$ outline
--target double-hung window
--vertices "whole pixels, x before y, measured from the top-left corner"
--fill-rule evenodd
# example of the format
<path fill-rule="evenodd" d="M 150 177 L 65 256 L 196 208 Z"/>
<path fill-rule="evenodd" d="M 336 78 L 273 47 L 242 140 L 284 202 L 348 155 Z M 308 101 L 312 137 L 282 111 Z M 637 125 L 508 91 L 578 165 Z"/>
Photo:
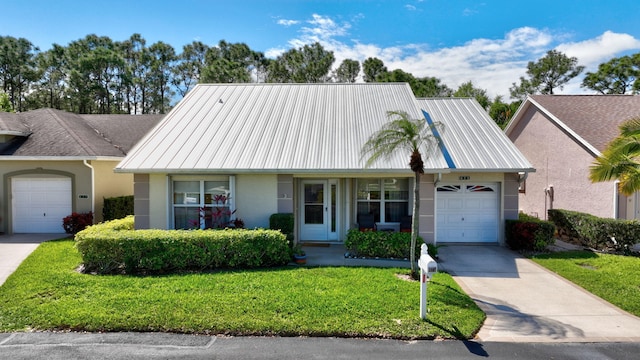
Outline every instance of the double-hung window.
<path fill-rule="evenodd" d="M 222 177 L 214 177 L 198 180 L 176 177 L 172 180 L 173 192 L 173 208 L 174 228 L 179 229 L 190 229 L 223 228 L 228 226 L 234 212 L 233 189 L 233 176 L 224 176 Z"/>
<path fill-rule="evenodd" d="M 385 178 L 381 179 L 357 179 L 357 215 L 370 214 L 374 215 L 375 222 L 391 223 L 398 222 L 409 213 L 409 178 Z"/>

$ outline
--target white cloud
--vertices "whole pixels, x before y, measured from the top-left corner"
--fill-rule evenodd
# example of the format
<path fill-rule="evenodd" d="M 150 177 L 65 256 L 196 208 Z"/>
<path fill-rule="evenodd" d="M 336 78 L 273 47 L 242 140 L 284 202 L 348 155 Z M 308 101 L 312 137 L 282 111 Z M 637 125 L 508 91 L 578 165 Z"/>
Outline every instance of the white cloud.
<path fill-rule="evenodd" d="M 408 5 L 405 5 L 405 8 L 410 11 L 415 11 L 417 10 L 416 6 L 410 4 L 406 4 Z"/>
<path fill-rule="evenodd" d="M 324 40 L 328 40 L 334 37 L 346 35 L 351 25 L 348 23 L 338 24 L 330 18 L 316 14 L 312 14 L 312 19 L 306 22 L 312 26 L 306 26 L 302 28 L 303 38 L 308 38 L 315 41 Z"/>
<path fill-rule="evenodd" d="M 598 64 L 620 55 L 622 53 L 640 49 L 640 40 L 629 35 L 607 31 L 595 38 L 579 42 L 565 42 L 570 35 L 554 33 L 547 29 L 524 27 L 511 30 L 503 38 L 495 39 L 478 38 L 459 46 L 433 49 L 426 44 L 411 44 L 400 46 L 382 47 L 373 43 L 364 43 L 351 39 L 345 40 L 351 26 L 348 22 L 338 24 L 329 17 L 314 14 L 301 30 L 299 36 L 289 41 L 289 45 L 296 48 L 317 41 L 327 49 L 333 51 L 336 59 L 335 68 L 346 58 L 362 61 L 369 57 L 381 58 L 389 70 L 401 69 L 418 77 L 434 76 L 453 89 L 463 83 L 471 80 L 476 86 L 487 90 L 490 96 L 502 95 L 508 100 L 510 87 L 526 74 L 527 62 L 538 60 L 549 50 L 554 48 L 568 55 L 577 57 L 580 64 L 587 67 L 586 71 L 596 71 Z M 579 86 L 583 78 L 576 78 L 564 88 L 563 93 L 579 93 L 586 91 Z M 267 51 L 267 57 L 274 57 L 287 50 L 280 48 Z"/>
<path fill-rule="evenodd" d="M 599 64 L 607 61 L 621 53 L 640 49 L 640 40 L 636 39 L 628 34 L 623 34 L 606 31 L 601 36 L 580 42 L 574 42 L 559 45 L 555 48 L 569 56 L 578 58 L 580 64 L 589 68 L 595 67 Z"/>
<path fill-rule="evenodd" d="M 301 22 L 297 20 L 295 20 L 279 19 L 277 22 L 277 24 L 282 25 L 287 27 L 298 24 Z"/>

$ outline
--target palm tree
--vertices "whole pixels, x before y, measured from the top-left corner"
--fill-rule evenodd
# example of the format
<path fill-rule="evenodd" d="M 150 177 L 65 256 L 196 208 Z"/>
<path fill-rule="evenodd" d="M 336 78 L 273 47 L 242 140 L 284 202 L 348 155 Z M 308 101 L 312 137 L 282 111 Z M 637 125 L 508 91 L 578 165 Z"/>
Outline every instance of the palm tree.
<path fill-rule="evenodd" d="M 640 118 L 635 118 L 625 122 L 620 125 L 620 135 L 610 142 L 600 157 L 596 158 L 593 165 L 590 168 L 590 177 L 591 181 L 596 182 L 608 181 L 614 179 L 619 180 L 619 191 L 623 194 L 628 196 L 631 195 L 640 189 Z"/>
<path fill-rule="evenodd" d="M 366 162 L 366 168 L 370 166 L 382 157 L 388 157 L 398 150 L 408 151 L 410 155 L 409 166 L 415 175 L 412 217 L 411 246 L 410 252 L 411 270 L 413 277 L 417 274 L 415 267 L 416 259 L 415 250 L 419 227 L 419 193 L 420 175 L 424 173 L 423 153 L 427 159 L 434 146 L 441 140 L 436 136 L 437 132 L 433 130 L 442 128 L 442 123 L 429 124 L 423 119 L 411 119 L 405 111 L 390 111 L 386 114 L 391 120 L 375 133 L 371 135 L 361 150 L 362 157 L 369 156 Z"/>

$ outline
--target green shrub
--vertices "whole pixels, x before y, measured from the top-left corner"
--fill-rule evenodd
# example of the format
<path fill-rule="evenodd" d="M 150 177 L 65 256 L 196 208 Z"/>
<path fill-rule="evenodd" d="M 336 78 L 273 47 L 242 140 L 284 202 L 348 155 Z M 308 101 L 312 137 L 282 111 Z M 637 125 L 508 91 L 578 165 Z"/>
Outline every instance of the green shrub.
<path fill-rule="evenodd" d="M 505 234 L 507 245 L 514 250 L 533 250 L 540 251 L 545 249 L 548 245 L 552 245 L 555 241 L 554 237 L 555 227 L 550 221 L 543 221 L 533 217 L 521 215 L 520 220 L 506 220 L 505 225 Z"/>
<path fill-rule="evenodd" d="M 294 215 L 291 213 L 277 213 L 271 215 L 269 219 L 269 228 L 273 230 L 277 230 L 281 231 L 285 235 L 291 246 L 293 246 L 294 235 Z"/>
<path fill-rule="evenodd" d="M 130 215 L 134 215 L 134 195 L 128 196 L 122 196 L 118 197 L 104 198 L 103 215 L 104 221 L 108 221 L 116 219 L 120 219 Z"/>
<path fill-rule="evenodd" d="M 345 248 L 356 256 L 390 258 L 410 258 L 411 233 L 405 232 L 369 231 L 360 231 L 357 229 L 352 229 L 347 232 L 347 237 L 345 241 Z M 422 238 L 418 237 L 416 244 L 416 256 L 420 256 L 421 246 L 424 242 Z"/>
<path fill-rule="evenodd" d="M 590 214 L 559 209 L 552 209 L 547 211 L 549 219 L 554 222 L 558 229 L 559 236 L 564 239 L 592 249 L 601 250 L 613 249 L 617 251 L 626 251 L 640 241 L 640 222 L 633 220 L 622 220 L 596 217 Z"/>
<path fill-rule="evenodd" d="M 294 233 L 294 215 L 291 213 L 277 213 L 271 215 L 269 219 L 270 229 L 275 230 L 280 230 L 284 234 Z"/>
<path fill-rule="evenodd" d="M 82 256 L 85 271 L 103 274 L 120 272 L 131 273 L 162 273 L 185 270 L 200 270 L 224 268 L 249 268 L 279 266 L 286 264 L 290 258 L 289 248 L 285 236 L 277 231 L 260 229 L 256 230 L 235 229 L 215 230 L 133 230 L 133 216 L 124 219 L 112 221 L 90 227 L 76 235 L 76 246 Z"/>

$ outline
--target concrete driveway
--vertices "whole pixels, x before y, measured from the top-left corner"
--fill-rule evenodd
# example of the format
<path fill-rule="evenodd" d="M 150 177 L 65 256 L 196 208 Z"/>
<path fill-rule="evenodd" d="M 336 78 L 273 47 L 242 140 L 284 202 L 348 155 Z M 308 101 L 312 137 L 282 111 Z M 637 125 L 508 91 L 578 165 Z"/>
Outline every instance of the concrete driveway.
<path fill-rule="evenodd" d="M 448 272 L 488 316 L 477 337 L 480 341 L 553 342 L 640 342 L 640 319 L 589 293 L 581 288 L 512 251 L 503 247 L 489 246 L 446 245 L 439 249 L 439 270 Z"/>
<path fill-rule="evenodd" d="M 9 276 L 15 271 L 22 262 L 25 259 L 44 241 L 63 238 L 68 234 L 14 234 L 12 235 L 0 235 L 0 286 L 4 283 Z"/>

